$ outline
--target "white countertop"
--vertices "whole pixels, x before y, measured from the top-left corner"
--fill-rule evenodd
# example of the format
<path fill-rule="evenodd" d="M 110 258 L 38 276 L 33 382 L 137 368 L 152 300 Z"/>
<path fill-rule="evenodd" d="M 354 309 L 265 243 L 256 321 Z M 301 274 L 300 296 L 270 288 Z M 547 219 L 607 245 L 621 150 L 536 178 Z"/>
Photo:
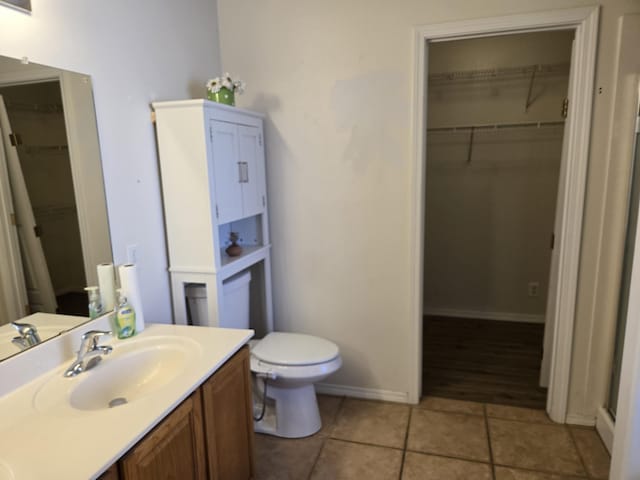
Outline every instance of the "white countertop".
<path fill-rule="evenodd" d="M 36 313 L 16 320 L 16 322 L 34 325 L 37 329 L 41 340 L 44 341 L 70 329 L 74 328 L 83 323 L 89 321 L 88 317 L 64 315 L 59 315 L 44 313 Z M 12 344 L 11 340 L 18 335 L 15 329 L 10 324 L 0 325 L 0 360 L 7 358 L 20 352 L 22 350 L 17 346 Z"/>
<path fill-rule="evenodd" d="M 62 479 L 66 480 L 95 478 L 115 462 L 222 365 L 253 336 L 253 330 L 245 330 L 154 324 L 148 324 L 143 332 L 130 339 L 105 341 L 114 347 L 114 358 L 118 347 L 133 351 L 138 341 L 141 345 L 153 339 L 179 337 L 190 342 L 198 352 L 194 361 L 172 381 L 156 389 L 153 393 L 121 406 L 98 410 L 79 410 L 71 408 L 62 398 L 42 402 L 43 393 L 46 400 L 46 387 L 56 375 L 61 376 L 68 366 L 67 362 L 41 375 L 0 398 L 0 480 L 10 479 L 21 480 Z M 99 364 L 94 370 L 82 373 L 74 379 L 63 379 L 77 383 L 101 368 Z M 105 356 L 102 364 L 108 363 L 111 357 Z"/>

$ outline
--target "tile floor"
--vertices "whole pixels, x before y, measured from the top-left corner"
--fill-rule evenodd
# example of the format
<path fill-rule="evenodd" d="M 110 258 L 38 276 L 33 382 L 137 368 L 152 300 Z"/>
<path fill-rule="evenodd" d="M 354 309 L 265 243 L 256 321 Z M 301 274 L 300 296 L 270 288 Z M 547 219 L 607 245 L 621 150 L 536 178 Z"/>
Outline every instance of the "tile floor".
<path fill-rule="evenodd" d="M 609 455 L 595 431 L 589 428 L 558 425 L 550 421 L 544 411 L 431 397 L 425 397 L 418 406 L 369 401 L 322 395 L 318 397 L 324 427 L 314 436 L 301 439 L 284 439 L 256 434 L 256 467 L 258 480 L 338 480 L 343 479 L 384 480 L 391 479 L 414 480 L 555 480 L 608 479 Z"/>

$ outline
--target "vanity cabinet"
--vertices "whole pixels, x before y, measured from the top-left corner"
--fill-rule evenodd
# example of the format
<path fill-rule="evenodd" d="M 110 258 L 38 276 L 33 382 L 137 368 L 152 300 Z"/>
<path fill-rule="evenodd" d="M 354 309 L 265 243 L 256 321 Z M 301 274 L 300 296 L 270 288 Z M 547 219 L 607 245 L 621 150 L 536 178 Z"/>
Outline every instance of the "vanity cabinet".
<path fill-rule="evenodd" d="M 260 325 L 251 325 L 260 333 L 272 330 L 271 272 L 263 130 L 263 116 L 258 113 L 205 100 L 153 102 L 159 155 L 175 324 L 189 324 L 185 289 L 190 284 L 200 284 L 206 287 L 207 305 L 207 326 L 225 326 L 222 318 L 224 309 L 223 283 L 230 277 L 245 270 L 252 270 L 252 282 L 259 284 L 257 298 L 252 298 L 252 305 L 260 305 L 261 312 L 252 311 L 252 321 L 257 315 Z M 231 257 L 225 253 L 231 232 L 238 232 L 243 250 L 241 256 Z"/>
<path fill-rule="evenodd" d="M 205 444 L 203 430 L 201 392 L 198 390 L 184 401 L 171 413 L 150 433 L 127 453 L 125 457 L 119 462 L 123 480 L 154 480 L 166 478 L 203 480 L 207 478 L 204 450 Z"/>
<path fill-rule="evenodd" d="M 102 475 L 98 480 L 144 480 L 171 479 L 248 480 L 254 477 L 253 448 L 253 426 L 249 361 L 249 350 L 246 345 L 230 359 L 189 397 L 168 415 L 113 466 Z"/>
<path fill-rule="evenodd" d="M 233 479 L 248 479 L 253 477 L 253 429 L 252 396 L 250 378 L 249 351 L 246 347 L 241 354 L 237 355 L 228 362 L 209 380 L 201 386 L 203 401 L 204 425 L 210 478 L 218 480 Z"/>

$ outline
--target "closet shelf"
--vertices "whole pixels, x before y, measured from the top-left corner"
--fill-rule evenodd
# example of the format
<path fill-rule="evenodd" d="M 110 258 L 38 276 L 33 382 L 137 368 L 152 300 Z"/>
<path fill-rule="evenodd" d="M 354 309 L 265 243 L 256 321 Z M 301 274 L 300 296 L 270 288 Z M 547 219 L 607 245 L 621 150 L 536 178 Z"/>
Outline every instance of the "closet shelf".
<path fill-rule="evenodd" d="M 515 67 L 487 69 L 482 69 L 444 72 L 429 74 L 428 79 L 429 83 L 453 82 L 458 81 L 479 81 L 526 77 L 533 75 L 539 76 L 552 75 L 568 75 L 571 64 L 567 62 L 552 64 L 538 64 Z"/>
<path fill-rule="evenodd" d="M 440 127 L 427 128 L 427 132 L 431 133 L 440 132 L 444 133 L 448 132 L 453 133 L 460 132 L 481 131 L 494 131 L 519 128 L 539 128 L 564 126 L 565 121 L 542 121 L 538 122 L 520 122 L 512 123 L 490 124 L 463 125 Z"/>
<path fill-rule="evenodd" d="M 564 126 L 564 121 L 549 121 L 545 122 L 530 122 L 512 123 L 496 124 L 474 125 L 468 125 L 445 127 L 438 127 L 427 129 L 427 133 L 469 133 L 467 157 L 467 164 L 471 163 L 473 157 L 474 139 L 475 133 L 481 131 L 490 133 L 523 128 L 534 128 L 538 129 L 548 127 L 553 127 Z"/>
<path fill-rule="evenodd" d="M 30 154 L 35 154 L 45 152 L 68 152 L 68 145 L 21 145 L 20 148 Z"/>
<path fill-rule="evenodd" d="M 56 114 L 63 113 L 63 104 L 52 104 L 32 103 L 14 102 L 6 101 L 6 106 L 7 110 L 12 111 L 34 112 L 41 113 L 52 113 Z"/>

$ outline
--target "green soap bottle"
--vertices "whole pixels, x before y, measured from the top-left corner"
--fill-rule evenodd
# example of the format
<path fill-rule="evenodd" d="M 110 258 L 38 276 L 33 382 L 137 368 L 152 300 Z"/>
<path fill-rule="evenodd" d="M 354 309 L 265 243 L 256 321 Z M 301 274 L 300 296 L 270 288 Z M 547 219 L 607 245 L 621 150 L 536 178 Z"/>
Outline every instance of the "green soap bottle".
<path fill-rule="evenodd" d="M 94 319 L 101 315 L 103 310 L 100 297 L 99 287 L 95 286 L 90 286 L 83 289 L 88 292 L 89 300 L 88 308 L 89 312 L 89 318 Z"/>
<path fill-rule="evenodd" d="M 118 297 L 118 306 L 116 314 L 116 322 L 115 320 L 117 337 L 121 339 L 129 338 L 135 334 L 135 311 L 129 304 L 125 295 L 123 294 L 122 289 L 117 289 Z"/>

